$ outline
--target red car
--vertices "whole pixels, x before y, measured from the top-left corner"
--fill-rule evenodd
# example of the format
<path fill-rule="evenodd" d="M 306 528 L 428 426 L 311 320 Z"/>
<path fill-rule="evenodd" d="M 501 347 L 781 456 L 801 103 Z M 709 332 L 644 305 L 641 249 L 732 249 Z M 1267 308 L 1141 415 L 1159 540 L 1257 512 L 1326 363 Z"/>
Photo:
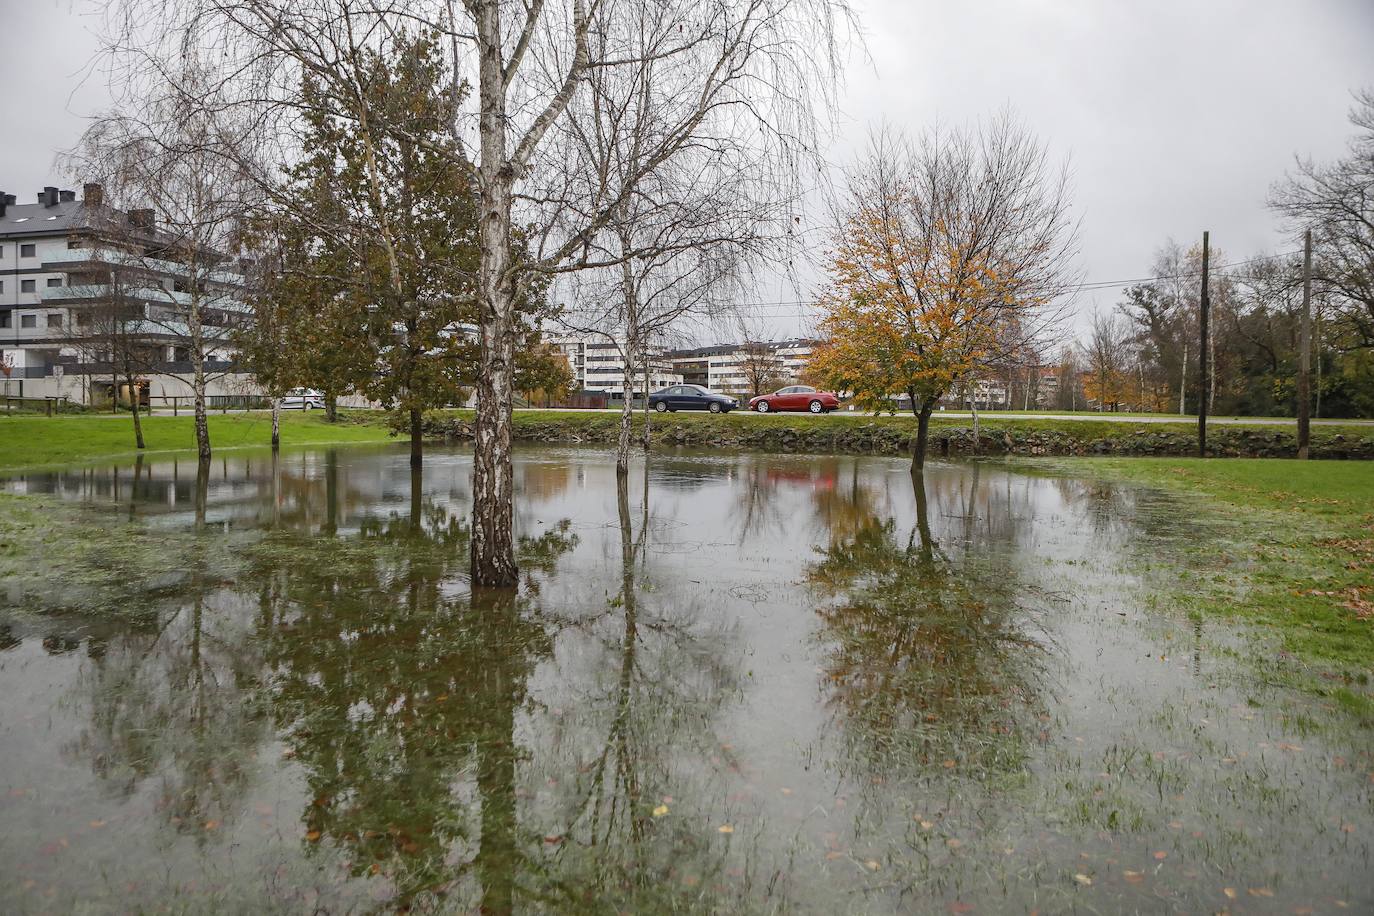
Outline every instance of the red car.
<path fill-rule="evenodd" d="M 840 402 L 836 394 L 829 392 L 823 392 L 808 386 L 797 385 L 785 387 L 773 393 L 756 397 L 750 400 L 749 408 L 761 413 L 790 410 L 807 411 L 813 414 L 822 414 L 838 408 Z"/>

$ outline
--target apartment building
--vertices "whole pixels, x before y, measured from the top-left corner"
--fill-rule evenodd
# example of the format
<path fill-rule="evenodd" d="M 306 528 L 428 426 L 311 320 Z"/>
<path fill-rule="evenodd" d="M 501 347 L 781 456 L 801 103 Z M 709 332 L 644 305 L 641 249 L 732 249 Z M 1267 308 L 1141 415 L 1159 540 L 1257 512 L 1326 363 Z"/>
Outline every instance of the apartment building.
<path fill-rule="evenodd" d="M 739 396 L 753 396 L 755 379 L 762 381 L 772 380 L 774 384 L 769 390 L 799 381 L 816 343 L 808 338 L 720 345 L 673 351 L 668 356 L 685 383 L 701 385 L 721 393 Z"/>
<path fill-rule="evenodd" d="M 624 343 L 611 341 L 600 335 L 582 336 L 556 336 L 548 338 L 549 343 L 560 350 L 567 358 L 577 387 L 582 390 L 604 392 L 613 400 L 623 399 L 626 389 L 625 362 L 621 355 Z M 643 368 L 647 358 L 649 366 L 649 392 L 681 383 L 685 380 L 675 369 L 672 362 L 660 349 L 651 348 L 637 360 L 629 389 L 634 394 L 643 395 Z"/>
<path fill-rule="evenodd" d="M 10 396 L 65 397 L 81 403 L 106 402 L 124 381 L 112 381 L 114 326 L 122 345 L 137 351 L 143 397 L 157 404 L 159 398 L 191 395 L 188 315 L 193 287 L 200 301 L 207 365 L 216 374 L 209 393 L 212 399 L 254 392 L 251 376 L 235 371 L 231 331 L 252 316 L 242 297 L 242 275 L 228 258 L 198 256 L 199 269 L 191 270 L 184 246 L 157 225 L 153 209 L 121 211 L 106 205 L 100 184 L 86 184 L 80 201 L 74 192 L 46 186 L 34 203 L 19 204 L 15 195 L 0 193 L 0 366 L 0 387 Z"/>

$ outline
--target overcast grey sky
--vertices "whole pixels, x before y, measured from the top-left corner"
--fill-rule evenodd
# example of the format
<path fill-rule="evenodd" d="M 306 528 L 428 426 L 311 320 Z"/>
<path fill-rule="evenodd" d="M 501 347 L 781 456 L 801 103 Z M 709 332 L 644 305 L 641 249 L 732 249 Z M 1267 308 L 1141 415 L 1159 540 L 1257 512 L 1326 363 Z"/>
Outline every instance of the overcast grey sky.
<path fill-rule="evenodd" d="M 871 124 L 916 131 L 934 122 L 964 125 L 1010 104 L 1057 156 L 1070 158 L 1081 231 L 1081 268 L 1089 281 L 1146 277 L 1154 250 L 1169 237 L 1189 242 L 1209 228 L 1215 246 L 1232 259 L 1292 246 L 1263 204 L 1268 188 L 1299 154 L 1325 159 L 1341 154 L 1350 131 L 1346 118 L 1352 88 L 1374 84 L 1374 0 L 857 0 L 868 53 L 852 61 L 843 95 L 841 129 L 829 158 L 843 164 L 865 141 Z M 28 201 L 43 184 L 60 183 L 52 168 L 54 153 L 77 142 L 86 117 L 107 99 L 98 73 L 81 82 L 95 48 L 89 0 L 1 0 L 0 123 L 5 125 L 0 151 L 0 188 Z M 759 301 L 793 300 L 797 292 L 780 284 L 758 290 Z M 801 330 L 798 320 L 781 317 L 769 323 L 781 334 Z M 1116 294 L 1107 290 L 1097 300 L 1110 303 Z"/>

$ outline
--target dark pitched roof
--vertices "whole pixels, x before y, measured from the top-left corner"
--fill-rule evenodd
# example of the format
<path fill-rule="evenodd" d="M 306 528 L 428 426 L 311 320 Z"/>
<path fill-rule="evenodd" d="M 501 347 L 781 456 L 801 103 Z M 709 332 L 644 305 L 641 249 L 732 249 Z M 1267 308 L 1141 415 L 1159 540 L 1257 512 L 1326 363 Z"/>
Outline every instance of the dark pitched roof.
<path fill-rule="evenodd" d="M 0 237 L 10 237 L 24 235 L 63 234 L 75 231 L 90 229 L 90 215 L 83 201 L 67 201 L 48 207 L 41 203 L 23 204 L 9 204 L 0 220 Z"/>

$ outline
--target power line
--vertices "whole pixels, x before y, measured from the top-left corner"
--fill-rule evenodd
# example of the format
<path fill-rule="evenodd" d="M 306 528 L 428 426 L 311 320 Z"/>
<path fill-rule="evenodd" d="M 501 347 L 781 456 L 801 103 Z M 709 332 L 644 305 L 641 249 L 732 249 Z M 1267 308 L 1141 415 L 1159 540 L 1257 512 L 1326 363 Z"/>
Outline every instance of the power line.
<path fill-rule="evenodd" d="M 1175 274 L 1131 279 L 1090 281 L 1068 285 L 1063 289 L 1075 291 L 1090 291 L 1200 276 L 1201 270 Z M 772 301 L 738 302 L 733 304 L 738 307 L 761 308 L 813 307 L 817 304 L 815 300 L 778 300 Z M 1301 254 L 1301 249 L 1272 255 L 1257 257 L 1216 266 L 1212 270 L 1222 270 L 1275 260 Z M 758 313 L 755 317 L 807 317 L 807 313 L 795 312 L 787 312 L 775 315 Z"/>

